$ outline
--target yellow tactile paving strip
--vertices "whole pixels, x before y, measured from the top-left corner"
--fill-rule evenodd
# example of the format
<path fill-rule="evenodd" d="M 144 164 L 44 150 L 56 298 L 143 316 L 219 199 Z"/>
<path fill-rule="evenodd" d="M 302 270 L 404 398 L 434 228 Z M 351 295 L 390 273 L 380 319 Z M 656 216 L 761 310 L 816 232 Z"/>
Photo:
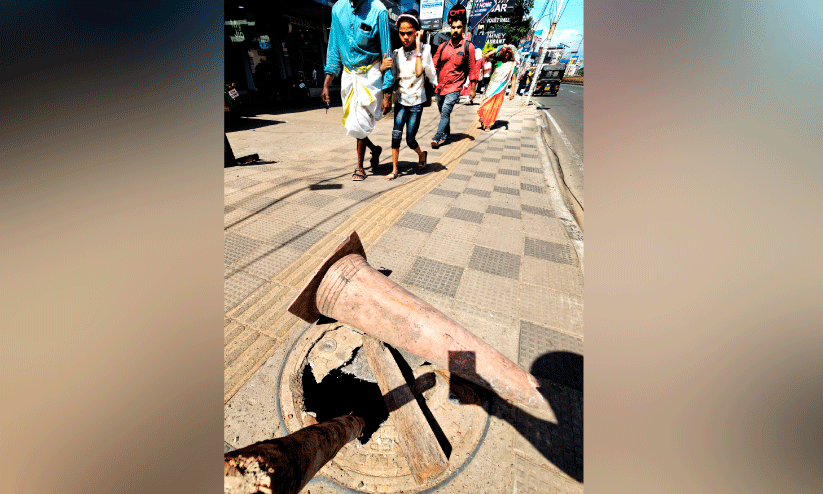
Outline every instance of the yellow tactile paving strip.
<path fill-rule="evenodd" d="M 448 176 L 479 133 L 479 122 L 476 117 L 464 133 L 470 137 L 455 143 L 441 155 L 438 161 L 445 168 L 445 172 L 425 174 L 415 178 L 400 187 L 384 192 L 345 221 L 304 253 L 288 267 L 262 286 L 226 315 L 224 331 L 224 403 L 228 401 L 274 353 L 279 343 L 286 339 L 287 335 L 305 322 L 285 310 L 323 259 L 352 231 L 357 231 L 366 251 L 376 244 L 383 234 L 402 217 L 409 208 L 438 185 Z"/>

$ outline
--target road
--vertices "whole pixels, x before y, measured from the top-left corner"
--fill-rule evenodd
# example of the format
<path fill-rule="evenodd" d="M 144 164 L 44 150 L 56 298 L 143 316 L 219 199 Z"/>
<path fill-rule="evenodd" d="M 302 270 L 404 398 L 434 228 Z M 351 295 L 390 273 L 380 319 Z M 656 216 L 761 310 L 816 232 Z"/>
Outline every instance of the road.
<path fill-rule="evenodd" d="M 584 161 L 583 116 L 583 85 L 561 84 L 559 91 L 557 96 L 540 96 L 533 98 L 538 104 L 543 106 L 555 120 L 570 142 L 581 160 Z"/>

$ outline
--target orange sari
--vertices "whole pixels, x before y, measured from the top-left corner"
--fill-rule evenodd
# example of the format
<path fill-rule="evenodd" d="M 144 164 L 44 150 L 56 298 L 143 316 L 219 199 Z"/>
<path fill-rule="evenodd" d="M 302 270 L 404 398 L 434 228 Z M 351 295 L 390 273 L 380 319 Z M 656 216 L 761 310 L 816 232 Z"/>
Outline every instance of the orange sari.
<path fill-rule="evenodd" d="M 484 127 L 488 128 L 492 126 L 496 120 L 505 97 L 505 91 L 509 84 L 515 66 L 514 62 L 507 62 L 500 65 L 494 72 L 490 80 L 487 91 L 488 95 L 479 107 L 477 111 L 481 123 Z"/>

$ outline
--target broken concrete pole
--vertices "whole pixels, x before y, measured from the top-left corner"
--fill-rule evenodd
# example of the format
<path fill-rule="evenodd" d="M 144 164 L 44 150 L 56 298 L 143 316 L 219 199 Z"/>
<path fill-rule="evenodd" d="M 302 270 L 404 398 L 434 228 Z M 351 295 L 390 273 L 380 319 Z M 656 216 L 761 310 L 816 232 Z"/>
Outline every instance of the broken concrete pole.
<path fill-rule="evenodd" d="M 322 262 L 311 279 L 287 310 L 308 322 L 314 322 L 323 314 L 368 333 L 394 347 L 406 350 L 517 403 L 546 411 L 550 421 L 557 422 L 548 403 L 540 392 L 537 379 L 475 335 L 427 303 L 406 290 L 373 268 L 366 261 L 365 252 L 355 231 Z"/>

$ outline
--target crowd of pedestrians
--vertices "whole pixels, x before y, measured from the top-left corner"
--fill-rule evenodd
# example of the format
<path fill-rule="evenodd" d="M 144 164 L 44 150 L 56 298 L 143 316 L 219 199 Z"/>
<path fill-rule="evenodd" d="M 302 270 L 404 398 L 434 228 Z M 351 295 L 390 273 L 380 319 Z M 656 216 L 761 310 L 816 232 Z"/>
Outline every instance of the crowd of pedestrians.
<path fill-rule="evenodd" d="M 356 138 L 357 166 L 351 178 L 357 182 L 367 177 L 363 164 L 367 148 L 371 154 L 370 164 L 373 170 L 379 163 L 382 147 L 373 143 L 369 138 L 379 120 L 394 108 L 394 125 L 391 139 L 392 171 L 385 179 L 392 180 L 398 177 L 399 150 L 404 129 L 408 146 L 418 157 L 417 172 L 425 171 L 427 164 L 427 152 L 422 150 L 416 138 L 423 109 L 436 101 L 441 120 L 430 144 L 434 150 L 445 144 L 451 136 L 450 116 L 463 91 L 467 88 L 468 104 L 472 104 L 480 83 L 486 94 L 478 110 L 482 128 L 488 131 L 498 115 L 506 89 L 512 84 L 511 98 L 514 94 L 514 50 L 508 44 L 485 53 L 464 38 L 467 21 L 465 7 L 458 5 L 451 9 L 447 17 L 451 38 L 432 53 L 431 46 L 421 42 L 423 33 L 416 9 L 399 15 L 396 24 L 402 46 L 392 52 L 387 11 L 371 0 L 337 1 L 332 10 L 332 22 L 321 99 L 328 104 L 330 84 L 336 76 L 341 76 L 341 95 L 343 103 L 343 123 L 348 136 Z"/>

